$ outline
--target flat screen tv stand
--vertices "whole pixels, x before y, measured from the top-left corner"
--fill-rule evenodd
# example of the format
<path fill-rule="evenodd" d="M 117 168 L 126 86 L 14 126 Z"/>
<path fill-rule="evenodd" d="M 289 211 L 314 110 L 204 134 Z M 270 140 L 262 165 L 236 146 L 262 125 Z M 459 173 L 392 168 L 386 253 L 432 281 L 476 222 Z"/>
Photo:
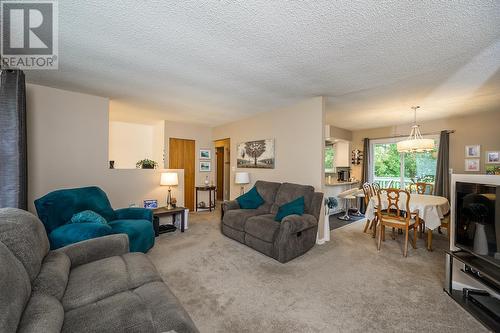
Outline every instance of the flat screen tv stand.
<path fill-rule="evenodd" d="M 446 251 L 445 292 L 468 312 L 489 329 L 495 332 L 500 332 L 500 300 L 498 300 L 483 290 L 474 290 L 470 289 L 458 290 L 453 289 L 452 283 L 453 279 L 453 262 L 455 258 L 466 266 L 461 271 L 489 289 L 494 291 L 500 294 L 500 269 L 487 261 L 465 251 L 460 250 L 458 251 Z"/>

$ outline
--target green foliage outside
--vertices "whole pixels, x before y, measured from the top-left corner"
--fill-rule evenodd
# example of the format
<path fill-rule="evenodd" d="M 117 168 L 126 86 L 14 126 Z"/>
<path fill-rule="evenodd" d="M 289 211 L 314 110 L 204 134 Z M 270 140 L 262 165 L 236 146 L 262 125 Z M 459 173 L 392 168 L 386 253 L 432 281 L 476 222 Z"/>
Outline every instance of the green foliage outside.
<path fill-rule="evenodd" d="M 325 169 L 333 169 L 334 167 L 334 151 L 333 146 L 327 146 L 325 149 Z"/>
<path fill-rule="evenodd" d="M 434 182 L 437 161 L 435 152 L 431 152 L 427 153 L 404 153 L 404 176 L 407 180 L 431 182 Z M 376 144 L 374 148 L 374 159 L 375 177 L 400 177 L 400 169 L 402 161 L 400 154 L 397 150 L 396 144 Z"/>

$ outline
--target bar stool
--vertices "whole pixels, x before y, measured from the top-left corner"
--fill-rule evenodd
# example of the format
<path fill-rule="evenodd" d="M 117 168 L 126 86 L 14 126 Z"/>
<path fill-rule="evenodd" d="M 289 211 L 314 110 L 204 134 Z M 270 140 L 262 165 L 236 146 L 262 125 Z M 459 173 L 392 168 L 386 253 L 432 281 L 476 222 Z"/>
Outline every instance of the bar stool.
<path fill-rule="evenodd" d="M 359 217 L 364 216 L 361 212 L 361 201 L 365 196 L 363 189 L 358 189 L 356 193 L 353 194 L 356 198 L 355 197 L 356 201 L 356 211 L 351 215 Z M 361 200 L 357 200 L 360 199 L 362 199 Z"/>
<path fill-rule="evenodd" d="M 338 197 L 345 200 L 344 206 L 345 208 L 345 212 L 343 216 L 338 217 L 338 219 L 347 221 L 352 219 L 350 215 L 349 217 L 350 202 L 351 200 L 356 199 L 355 193 L 357 193 L 358 189 L 352 189 L 341 192 L 338 196 Z"/>

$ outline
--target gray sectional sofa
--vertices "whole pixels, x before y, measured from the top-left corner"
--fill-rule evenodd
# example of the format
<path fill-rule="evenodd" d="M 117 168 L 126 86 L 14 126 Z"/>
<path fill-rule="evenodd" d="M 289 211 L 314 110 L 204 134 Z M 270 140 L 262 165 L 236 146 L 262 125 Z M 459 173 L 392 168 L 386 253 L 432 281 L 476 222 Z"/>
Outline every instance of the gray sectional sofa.
<path fill-rule="evenodd" d="M 240 209 L 237 200 L 227 201 L 222 204 L 222 214 L 221 229 L 223 234 L 283 263 L 303 254 L 313 247 L 316 241 L 319 217 L 324 194 L 314 191 L 314 187 L 310 186 L 287 183 L 281 183 L 258 181 L 254 185 L 265 203 L 256 209 Z M 275 221 L 274 218 L 280 206 L 304 195 L 305 207 L 305 212 L 302 216 L 296 215 L 289 215 L 280 222 Z"/>
<path fill-rule="evenodd" d="M 199 332 L 190 317 L 160 277 L 155 267 L 144 253 L 129 253 L 128 237 L 124 234 L 117 234 L 88 240 L 70 245 L 54 251 L 49 251 L 49 242 L 43 225 L 34 215 L 22 210 L 10 208 L 0 209 L 0 332 L 17 332 L 21 333 L 34 332 L 173 332 Z"/>

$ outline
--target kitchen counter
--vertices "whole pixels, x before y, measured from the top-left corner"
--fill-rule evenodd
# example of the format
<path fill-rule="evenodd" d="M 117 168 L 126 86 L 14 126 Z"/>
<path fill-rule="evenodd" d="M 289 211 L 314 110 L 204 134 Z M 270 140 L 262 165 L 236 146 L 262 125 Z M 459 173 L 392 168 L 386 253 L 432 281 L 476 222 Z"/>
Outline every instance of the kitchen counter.
<path fill-rule="evenodd" d="M 359 187 L 360 181 L 339 181 L 341 182 L 335 180 L 329 183 L 326 180 L 323 190 L 325 199 L 329 197 L 337 198 L 338 200 L 339 204 L 336 208 L 330 211 L 330 215 L 342 211 L 344 201 L 343 199 L 338 199 L 338 197 L 339 194 L 344 191 Z"/>
<path fill-rule="evenodd" d="M 325 186 L 336 186 L 353 185 L 358 183 L 361 181 L 335 181 L 328 183 L 329 182 L 325 182 Z"/>

